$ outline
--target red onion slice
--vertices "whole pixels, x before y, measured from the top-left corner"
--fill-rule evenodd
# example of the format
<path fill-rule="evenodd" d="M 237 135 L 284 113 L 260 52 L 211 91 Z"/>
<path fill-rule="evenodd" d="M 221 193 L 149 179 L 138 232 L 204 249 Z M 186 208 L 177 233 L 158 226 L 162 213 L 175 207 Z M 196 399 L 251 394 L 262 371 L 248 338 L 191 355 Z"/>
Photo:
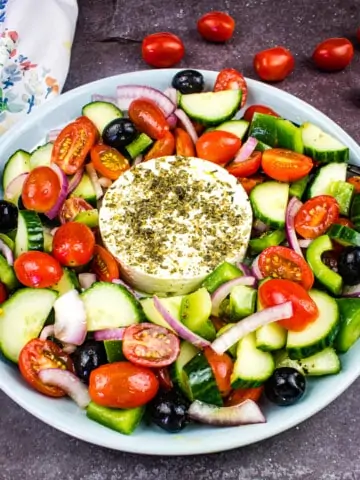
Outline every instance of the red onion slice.
<path fill-rule="evenodd" d="M 81 169 L 77 170 L 77 171 L 70 180 L 68 186 L 67 196 L 71 194 L 77 187 L 81 181 L 83 176 L 84 170 L 82 167 Z"/>
<path fill-rule="evenodd" d="M 287 302 L 275 306 L 264 309 L 240 321 L 217 338 L 214 341 L 211 345 L 212 349 L 218 354 L 223 354 L 243 337 L 250 333 L 267 324 L 277 321 L 289 318 L 293 315 L 293 311 L 292 302 Z"/>
<path fill-rule="evenodd" d="M 259 261 L 260 253 L 254 260 L 251 267 L 252 272 L 254 276 L 257 280 L 260 280 L 264 278 L 260 270 L 259 265 Z"/>
<path fill-rule="evenodd" d="M 157 296 L 154 296 L 153 299 L 155 307 L 169 325 L 182 339 L 186 340 L 191 343 L 195 346 L 199 348 L 204 348 L 210 346 L 210 342 L 206 340 L 194 333 L 190 330 L 178 320 L 173 317 L 170 313 L 163 305 Z"/>
<path fill-rule="evenodd" d="M 249 399 L 236 406 L 224 407 L 220 407 L 204 403 L 196 399 L 190 406 L 188 410 L 188 414 L 191 419 L 200 423 L 216 426 L 236 426 L 250 424 L 265 423 L 266 420 L 258 405 L 252 400 Z"/>
<path fill-rule="evenodd" d="M 20 197 L 22 192 L 24 183 L 29 174 L 27 173 L 23 173 L 14 178 L 8 185 L 4 193 L 4 199 L 12 203 L 17 203 L 18 198 Z"/>
<path fill-rule="evenodd" d="M 87 332 L 86 314 L 84 305 L 77 291 L 75 290 L 71 290 L 58 298 L 54 303 L 55 319 L 54 327 L 55 337 L 59 339 L 61 342 L 68 343 L 75 345 L 81 345 L 85 340 Z"/>
<path fill-rule="evenodd" d="M 170 130 L 173 130 L 177 125 L 178 118 L 177 117 L 175 114 L 171 114 L 171 115 L 167 117 L 167 121 L 169 125 Z"/>
<path fill-rule="evenodd" d="M 90 178 L 92 184 L 94 188 L 97 200 L 98 200 L 103 197 L 103 191 L 98 178 L 95 168 L 91 164 L 87 164 L 85 168 Z"/>
<path fill-rule="evenodd" d="M 243 263 L 239 262 L 236 265 L 242 272 L 244 276 L 253 276 L 251 268 L 247 265 Z"/>
<path fill-rule="evenodd" d="M 342 294 L 342 297 L 356 298 L 360 297 L 360 284 L 355 284 L 357 285 L 349 286 L 344 286 Z"/>
<path fill-rule="evenodd" d="M 143 159 L 143 155 L 141 154 L 139 154 L 139 155 L 135 157 L 133 164 L 133 166 L 135 166 L 141 163 Z"/>
<path fill-rule="evenodd" d="M 257 143 L 257 139 L 253 137 L 249 137 L 239 150 L 235 158 L 232 163 L 234 164 L 243 162 L 243 161 L 247 160 L 254 151 L 256 147 Z"/>
<path fill-rule="evenodd" d="M 218 317 L 219 315 L 219 309 L 222 302 L 230 293 L 233 287 L 240 285 L 244 285 L 254 287 L 256 284 L 256 278 L 252 276 L 242 276 L 231 280 L 223 284 L 214 291 L 211 296 L 212 306 L 211 315 Z"/>
<path fill-rule="evenodd" d="M 304 248 L 305 249 L 309 247 L 313 240 L 311 239 L 298 239 L 298 243 L 300 247 L 300 248 Z"/>
<path fill-rule="evenodd" d="M 292 197 L 289 202 L 287 207 L 286 214 L 286 231 L 287 239 L 291 248 L 303 258 L 303 254 L 298 241 L 296 233 L 294 223 L 295 225 L 295 217 L 298 212 L 303 205 L 301 201 L 296 197 Z"/>
<path fill-rule="evenodd" d="M 92 273 L 80 273 L 78 276 L 80 287 L 85 290 L 89 288 L 97 281 L 96 274 Z"/>
<path fill-rule="evenodd" d="M 96 341 L 117 340 L 122 340 L 124 335 L 125 329 L 126 328 L 113 328 L 111 329 L 100 330 L 95 332 L 94 333 L 94 338 Z"/>
<path fill-rule="evenodd" d="M 93 94 L 91 97 L 91 101 L 94 102 L 98 101 L 103 102 L 111 103 L 117 106 L 117 100 L 115 97 L 98 94 Z"/>
<path fill-rule="evenodd" d="M 176 109 L 174 113 L 183 125 L 185 129 L 190 136 L 194 144 L 196 144 L 198 137 L 197 133 L 190 119 L 184 111 L 180 109 Z"/>
<path fill-rule="evenodd" d="M 176 105 L 165 95 L 161 91 L 151 87 L 138 85 L 121 85 L 117 87 L 117 106 L 122 110 L 128 110 L 130 105 L 133 100 L 140 98 L 145 98 L 154 101 L 163 112 L 166 118 L 175 111 Z"/>
<path fill-rule="evenodd" d="M 60 168 L 57 164 L 52 163 L 50 168 L 54 170 L 58 177 L 60 182 L 60 192 L 57 200 L 53 208 L 50 209 L 45 215 L 51 220 L 57 217 L 62 206 L 67 196 L 68 192 L 68 188 L 69 184 L 68 179 L 64 172 Z"/>
<path fill-rule="evenodd" d="M 44 327 L 40 334 L 39 339 L 44 341 L 50 336 L 54 336 L 54 325 L 49 325 Z"/>
<path fill-rule="evenodd" d="M 53 129 L 55 130 L 50 130 L 47 135 L 46 140 L 48 142 L 54 143 L 53 142 L 55 141 L 62 130 L 60 129 Z"/>
<path fill-rule="evenodd" d="M 53 369 L 41 369 L 38 375 L 40 380 L 45 384 L 58 387 L 64 391 L 70 397 L 75 401 L 80 408 L 86 408 L 91 400 L 88 391 L 87 387 L 83 384 L 79 378 L 69 371 L 55 368 Z"/>
<path fill-rule="evenodd" d="M 12 251 L 9 246 L 5 244 L 6 243 L 1 240 L 0 241 L 0 253 L 3 255 L 7 262 L 9 266 L 13 266 L 14 262 L 14 256 Z"/>
<path fill-rule="evenodd" d="M 177 106 L 178 102 L 178 96 L 176 88 L 170 87 L 163 91 L 163 93 L 171 100 L 171 101 L 173 104 Z"/>

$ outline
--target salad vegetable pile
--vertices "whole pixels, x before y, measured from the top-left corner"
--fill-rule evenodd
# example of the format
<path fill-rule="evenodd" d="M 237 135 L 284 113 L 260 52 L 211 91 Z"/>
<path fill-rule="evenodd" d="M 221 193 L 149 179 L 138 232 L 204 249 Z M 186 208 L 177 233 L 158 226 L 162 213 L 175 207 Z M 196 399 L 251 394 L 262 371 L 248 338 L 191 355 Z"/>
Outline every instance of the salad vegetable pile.
<path fill-rule="evenodd" d="M 263 104 L 246 106 L 247 86 L 244 77 L 233 68 L 220 71 L 213 89 L 207 91 L 202 73 L 192 70 L 179 71 L 165 93 L 147 86 L 120 85 L 114 98 L 94 94 L 77 118 L 58 131 L 49 132 L 47 142 L 30 153 L 18 149 L 5 164 L 2 179 L 4 198 L 0 203 L 0 347 L 3 355 L 18 366 L 22 376 L 34 389 L 50 397 L 70 396 L 94 421 L 125 434 L 132 434 L 143 417 L 169 432 L 177 432 L 192 422 L 226 426 L 266 422 L 259 403 L 263 396 L 278 406 L 292 405 L 307 394 L 307 377 L 338 374 L 341 370 L 341 355 L 353 346 L 360 335 L 360 177 L 349 177 L 349 148 L 309 121 L 298 126 Z M 170 285 L 166 296 L 151 284 L 140 293 L 135 276 L 125 284 L 122 258 L 115 258 L 106 247 L 99 217 L 110 193 L 128 173 L 135 172 L 148 161 L 174 155 L 177 160 L 195 156 L 226 173 L 241 190 L 253 214 L 246 255 L 240 262 L 230 262 L 225 256 L 215 268 L 209 269 L 195 288 L 181 295 Z M 173 182 L 164 184 L 159 200 L 175 206 L 171 222 L 179 222 L 179 205 L 191 205 L 186 185 Z M 160 262 L 162 245 L 154 231 L 141 232 L 152 244 L 152 264 Z M 231 229 L 240 228 L 244 217 L 232 217 Z M 195 215 L 191 224 L 184 224 L 185 232 L 196 232 Z M 212 247 L 220 246 L 215 232 Z M 204 211 L 214 207 L 202 202 Z M 114 218 L 114 236 L 118 225 Z"/>

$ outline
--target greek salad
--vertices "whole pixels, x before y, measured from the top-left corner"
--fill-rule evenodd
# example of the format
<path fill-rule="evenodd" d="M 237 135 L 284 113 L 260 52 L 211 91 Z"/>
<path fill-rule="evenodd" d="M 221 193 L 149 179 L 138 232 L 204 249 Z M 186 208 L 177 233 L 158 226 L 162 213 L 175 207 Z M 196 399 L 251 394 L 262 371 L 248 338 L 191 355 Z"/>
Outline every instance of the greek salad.
<path fill-rule="evenodd" d="M 191 422 L 222 426 L 231 426 L 266 422 L 261 400 L 263 396 L 278 406 L 292 405 L 306 395 L 307 377 L 339 374 L 342 357 L 360 337 L 360 176 L 349 177 L 349 149 L 310 121 L 298 126 L 265 105 L 246 106 L 247 86 L 244 77 L 233 68 L 221 71 L 212 90 L 206 89 L 203 74 L 194 70 L 179 71 L 165 93 L 147 86 L 121 85 L 113 98 L 95 94 L 76 119 L 58 131 L 50 131 L 46 142 L 30 153 L 19 149 L 7 161 L 2 174 L 3 198 L 0 202 L 0 346 L 2 355 L 17 365 L 24 380 L 39 392 L 50 397 L 70 396 L 90 419 L 123 434 L 131 434 L 143 419 L 169 432 L 178 432 Z M 221 220 L 216 214 L 219 202 L 202 200 L 203 211 L 216 221 L 207 231 L 208 242 L 198 242 L 206 272 L 198 283 L 182 294 L 162 281 L 159 292 L 151 279 L 139 289 L 136 276 L 124 272 L 123 258 L 107 248 L 107 238 L 118 239 L 117 225 L 129 217 L 114 217 L 112 232 L 105 234 L 101 219 L 104 205 L 120 206 L 108 193 L 122 188 L 122 179 L 143 169 L 145 180 L 151 174 L 144 167 L 170 158 L 179 180 L 164 178 L 158 172 L 148 185 L 156 208 L 144 210 L 147 196 L 131 221 L 139 237 L 150 245 L 136 267 L 145 270 L 167 260 L 160 231 L 142 228 L 143 223 L 157 218 L 166 203 L 174 233 L 184 213 L 195 206 L 203 186 L 210 195 L 217 184 L 197 181 L 190 186 L 183 182 L 188 158 L 196 157 L 214 165 L 214 171 L 225 172 L 244 194 L 243 204 L 248 206 L 252 217 L 222 213 Z M 251 229 L 241 237 L 247 247 L 236 262 L 228 261 L 227 253 L 231 251 L 231 240 L 216 234 L 217 221 L 223 232 L 239 232 L 247 220 Z M 181 225 L 187 235 L 201 235 L 195 215 Z M 220 253 L 214 266 L 209 245 Z M 192 261 L 185 250 L 179 255 L 184 263 Z M 138 239 L 127 238 L 127 249 Z"/>

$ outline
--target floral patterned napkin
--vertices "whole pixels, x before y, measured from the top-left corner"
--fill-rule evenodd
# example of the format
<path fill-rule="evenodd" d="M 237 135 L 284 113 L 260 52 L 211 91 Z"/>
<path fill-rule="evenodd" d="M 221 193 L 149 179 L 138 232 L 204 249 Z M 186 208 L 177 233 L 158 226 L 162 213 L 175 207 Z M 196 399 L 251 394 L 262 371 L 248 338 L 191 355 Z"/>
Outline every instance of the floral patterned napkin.
<path fill-rule="evenodd" d="M 68 72 L 72 43 L 74 35 L 78 12 L 77 0 L 0 0 L 0 135 L 16 122 L 22 118 L 46 100 L 52 98 L 61 92 Z"/>

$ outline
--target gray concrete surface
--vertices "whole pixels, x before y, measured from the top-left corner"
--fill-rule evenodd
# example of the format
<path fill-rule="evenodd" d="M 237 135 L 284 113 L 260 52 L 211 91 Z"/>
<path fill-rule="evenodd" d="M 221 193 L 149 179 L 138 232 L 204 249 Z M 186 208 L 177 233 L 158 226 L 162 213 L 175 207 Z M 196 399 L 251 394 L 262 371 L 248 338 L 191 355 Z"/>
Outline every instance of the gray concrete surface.
<path fill-rule="evenodd" d="M 288 0 L 190 1 L 165 2 L 160 0 L 146 0 L 139 2 L 112 0 L 80 0 L 80 16 L 73 51 L 71 67 L 66 88 L 70 89 L 93 80 L 120 73 L 147 68 L 141 59 L 140 51 L 141 41 L 144 36 L 155 31 L 171 31 L 182 36 L 188 53 L 179 66 L 218 69 L 234 66 L 250 77 L 255 78 L 252 66 L 253 54 L 260 50 L 279 44 L 289 47 L 296 56 L 297 70 L 279 87 L 307 101 L 327 114 L 360 142 L 359 120 L 360 116 L 360 48 L 356 45 L 356 56 L 350 68 L 340 73 L 326 74 L 317 72 L 308 59 L 316 43 L 327 37 L 344 36 L 354 39 L 356 28 L 360 26 L 360 0 Z M 262 443 L 233 451 L 205 456 L 176 458 L 159 458 L 124 454 L 107 450 L 80 442 L 54 430 L 32 417 L 0 393 L 0 480 L 50 480 L 54 479 L 75 480 L 173 480 L 178 479 L 217 480 L 355 480 L 360 479 L 359 447 L 360 443 L 359 412 L 360 382 L 358 381 L 344 394 L 324 411 L 290 431 Z M 196 18 L 212 9 L 229 11 L 237 20 L 236 34 L 231 42 L 222 46 L 203 43 L 196 31 Z"/>

